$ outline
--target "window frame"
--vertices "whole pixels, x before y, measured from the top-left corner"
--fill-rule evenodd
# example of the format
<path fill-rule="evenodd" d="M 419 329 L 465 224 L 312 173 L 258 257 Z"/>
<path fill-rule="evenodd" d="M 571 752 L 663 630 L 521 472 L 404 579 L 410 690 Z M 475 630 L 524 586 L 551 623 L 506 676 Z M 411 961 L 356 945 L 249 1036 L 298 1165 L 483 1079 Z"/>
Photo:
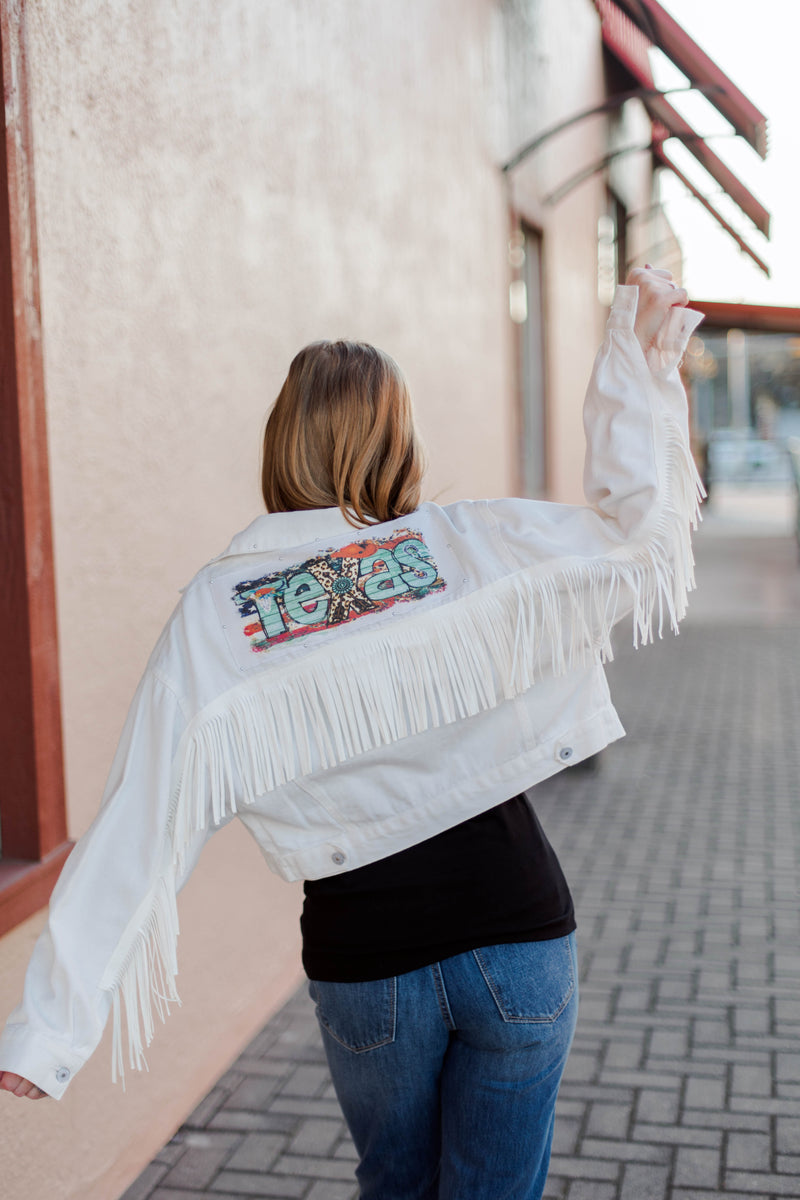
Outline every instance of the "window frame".
<path fill-rule="evenodd" d="M 33 151 L 25 45 L 25 6 L 0 0 L 0 46 L 5 103 L 4 139 L 0 162 L 0 506 L 0 658 L 6 685 L 0 693 L 0 761 L 4 766 L 0 795 L 0 937 L 45 905 L 71 847 L 67 834 L 51 512 L 33 176 Z"/>

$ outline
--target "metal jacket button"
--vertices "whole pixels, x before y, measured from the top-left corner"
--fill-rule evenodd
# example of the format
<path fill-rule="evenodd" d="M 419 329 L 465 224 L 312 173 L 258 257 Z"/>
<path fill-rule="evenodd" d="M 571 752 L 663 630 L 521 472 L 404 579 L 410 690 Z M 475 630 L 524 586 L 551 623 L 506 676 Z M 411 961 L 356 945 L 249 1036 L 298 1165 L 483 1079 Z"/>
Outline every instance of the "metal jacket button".
<path fill-rule="evenodd" d="M 572 757 L 574 752 L 572 747 L 564 747 L 559 750 L 558 757 L 563 761 L 569 761 Z"/>
<path fill-rule="evenodd" d="M 68 1081 L 71 1073 L 69 1069 L 65 1067 L 61 1067 L 56 1070 L 56 1080 L 60 1083 L 64 1083 Z"/>
<path fill-rule="evenodd" d="M 332 853 L 331 857 L 332 861 L 337 865 L 341 865 L 345 862 L 346 856 L 342 852 L 339 851 Z"/>

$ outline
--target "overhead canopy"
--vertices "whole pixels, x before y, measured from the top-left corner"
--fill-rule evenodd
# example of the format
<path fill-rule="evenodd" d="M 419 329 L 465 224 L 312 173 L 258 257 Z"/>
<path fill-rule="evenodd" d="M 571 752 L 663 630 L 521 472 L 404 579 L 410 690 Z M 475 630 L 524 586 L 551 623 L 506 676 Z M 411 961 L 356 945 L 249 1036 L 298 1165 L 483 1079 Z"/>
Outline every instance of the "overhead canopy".
<path fill-rule="evenodd" d="M 770 213 L 709 146 L 706 142 L 666 99 L 659 96 L 646 99 L 645 103 L 652 116 L 658 119 L 666 129 L 668 136 L 677 137 L 690 151 L 706 170 L 747 216 L 765 237 L 769 237 L 770 223 Z"/>
<path fill-rule="evenodd" d="M 657 142 L 653 143 L 653 152 L 656 162 L 670 169 L 687 189 L 715 219 L 721 226 L 737 243 L 742 251 L 747 254 L 766 275 L 770 276 L 770 270 L 768 265 L 700 191 L 668 156 L 663 146 Z"/>
<path fill-rule="evenodd" d="M 770 213 L 708 145 L 704 139 L 655 87 L 648 51 L 654 45 L 662 49 L 706 97 L 764 157 L 767 149 L 766 119 L 655 0 L 594 0 L 600 16 L 604 44 L 637 83 L 652 93 L 642 98 L 654 123 L 654 157 L 659 164 L 670 169 L 745 252 L 769 275 L 767 265 L 673 161 L 661 143 L 671 136 L 680 140 L 765 237 L 769 237 Z"/>
<path fill-rule="evenodd" d="M 710 101 L 762 158 L 766 158 L 768 146 L 767 118 L 737 87 L 661 5 L 657 0 L 615 0 L 618 6 L 653 45 L 659 47 L 688 78 L 693 86 L 704 90 Z"/>
<path fill-rule="evenodd" d="M 697 300 L 693 295 L 691 303 L 693 308 L 704 313 L 706 318 L 703 328 L 703 337 L 710 328 L 721 329 L 734 328 L 751 331 L 800 335 L 800 308 L 707 301 Z"/>
<path fill-rule="evenodd" d="M 677 137 L 763 234 L 768 237 L 770 217 L 767 210 L 690 125 L 663 96 L 655 95 L 643 100 L 652 118 L 660 122 L 670 136 Z M 626 15 L 628 8 L 647 5 L 659 10 L 691 45 L 696 46 L 654 0 L 627 0 L 624 4 L 617 0 L 596 0 L 601 19 L 604 44 L 641 86 L 654 89 L 654 81 L 647 53 L 652 43 L 644 28 Z M 719 107 L 720 93 L 706 91 L 712 84 L 704 78 L 700 84 L 710 102 Z M 733 87 L 721 71 L 715 68 L 720 78 Z M 695 47 L 700 55 L 712 66 L 711 60 Z M 754 113 L 758 111 L 747 101 Z M 665 165 L 673 166 L 668 158 Z M 766 118 L 761 118 L 766 129 Z M 737 96 L 744 98 L 735 88 Z"/>

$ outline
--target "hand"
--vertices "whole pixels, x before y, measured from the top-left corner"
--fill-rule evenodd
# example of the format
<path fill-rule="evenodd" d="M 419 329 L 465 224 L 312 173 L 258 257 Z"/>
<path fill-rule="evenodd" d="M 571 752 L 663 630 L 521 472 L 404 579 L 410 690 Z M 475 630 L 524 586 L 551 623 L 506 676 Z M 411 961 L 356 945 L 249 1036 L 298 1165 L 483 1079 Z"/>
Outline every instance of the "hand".
<path fill-rule="evenodd" d="M 685 306 L 688 302 L 687 292 L 673 283 L 671 273 L 665 270 L 652 268 L 648 263 L 644 268 L 633 268 L 627 276 L 626 284 L 639 286 L 639 297 L 634 327 L 634 331 L 645 354 L 651 347 L 665 318 L 672 307 Z"/>
<path fill-rule="evenodd" d="M 0 1089 L 6 1090 L 19 1097 L 34 1099 L 44 1098 L 47 1094 L 34 1085 L 31 1081 L 11 1072 L 5 1071 L 0 1071 Z"/>

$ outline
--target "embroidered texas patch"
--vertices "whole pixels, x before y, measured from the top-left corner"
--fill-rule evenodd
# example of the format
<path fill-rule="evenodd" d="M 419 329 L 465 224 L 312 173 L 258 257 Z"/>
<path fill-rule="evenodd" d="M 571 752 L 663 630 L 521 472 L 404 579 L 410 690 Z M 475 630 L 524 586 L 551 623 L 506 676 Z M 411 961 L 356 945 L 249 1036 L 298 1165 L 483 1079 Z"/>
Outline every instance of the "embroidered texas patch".
<path fill-rule="evenodd" d="M 338 549 L 332 549 L 299 564 L 234 586 L 233 598 L 241 617 L 247 621 L 243 631 L 253 652 L 262 652 L 272 645 L 352 621 L 364 615 L 381 611 L 397 603 L 418 600 L 447 586 L 419 531 L 400 528 L 389 538 L 357 541 Z"/>

